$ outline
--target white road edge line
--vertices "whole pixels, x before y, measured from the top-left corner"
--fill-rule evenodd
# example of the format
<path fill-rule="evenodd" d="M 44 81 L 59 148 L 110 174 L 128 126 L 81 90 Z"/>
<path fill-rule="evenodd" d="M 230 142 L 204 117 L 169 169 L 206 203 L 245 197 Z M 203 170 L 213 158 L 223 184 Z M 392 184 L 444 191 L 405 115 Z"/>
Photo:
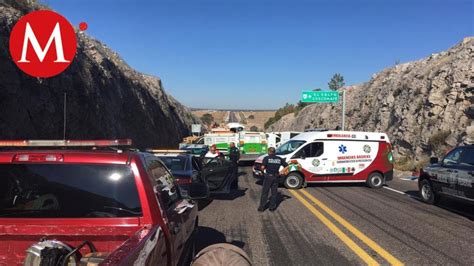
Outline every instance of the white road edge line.
<path fill-rule="evenodd" d="M 383 188 L 387 189 L 394 192 L 404 195 L 406 194 L 406 193 L 392 188 L 384 186 Z"/>

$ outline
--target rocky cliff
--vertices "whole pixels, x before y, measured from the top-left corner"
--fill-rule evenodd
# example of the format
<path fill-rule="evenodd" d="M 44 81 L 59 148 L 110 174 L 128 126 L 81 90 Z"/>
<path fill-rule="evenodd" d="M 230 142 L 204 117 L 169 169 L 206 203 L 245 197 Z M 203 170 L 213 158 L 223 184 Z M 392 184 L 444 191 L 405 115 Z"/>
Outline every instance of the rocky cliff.
<path fill-rule="evenodd" d="M 394 66 L 374 75 L 371 80 L 363 84 L 346 87 L 346 130 L 380 131 L 388 133 L 394 146 L 395 152 L 399 159 L 407 161 L 409 159 L 423 160 L 432 155 L 439 155 L 449 148 L 465 143 L 474 143 L 474 59 L 474 37 L 467 37 L 460 43 L 446 51 L 432 55 L 424 59 Z M 271 126 L 269 130 L 304 130 L 310 128 L 334 128 L 341 124 L 341 104 L 313 104 L 306 107 L 296 115 L 290 114 L 285 116 Z"/>
<path fill-rule="evenodd" d="M 138 147 L 164 146 L 171 147 L 176 145 L 183 136 L 188 135 L 190 126 L 195 120 L 190 111 L 165 92 L 160 79 L 137 72 L 125 63 L 117 54 L 98 41 L 81 32 L 77 32 L 78 40 L 77 53 L 75 59 L 67 70 L 56 77 L 45 79 L 32 78 L 17 68 L 10 56 L 8 43 L 10 32 L 18 19 L 23 15 L 34 10 L 46 8 L 32 1 L 20 1 L 0 0 L 0 139 L 63 139 L 63 103 L 64 93 L 67 93 L 67 121 L 66 138 L 71 139 L 131 138 Z"/>

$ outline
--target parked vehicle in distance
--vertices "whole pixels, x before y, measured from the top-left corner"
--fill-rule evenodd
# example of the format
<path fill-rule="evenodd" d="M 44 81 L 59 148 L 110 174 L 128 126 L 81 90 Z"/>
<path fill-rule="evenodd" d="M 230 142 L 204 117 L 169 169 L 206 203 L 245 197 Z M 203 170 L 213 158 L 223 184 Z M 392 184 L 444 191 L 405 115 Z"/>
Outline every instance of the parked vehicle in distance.
<path fill-rule="evenodd" d="M 215 132 L 208 133 L 204 135 L 204 144 L 209 146 L 215 145 L 218 151 L 226 153 L 228 151 L 230 142 L 234 142 L 237 146 L 239 142 L 238 133 L 233 132 L 229 131 L 221 131 L 217 132 L 213 131 Z"/>
<path fill-rule="evenodd" d="M 172 175 L 161 161 L 154 155 L 116 146 L 131 145 L 131 140 L 71 141 L 0 141 L 0 241 L 0 260 L 7 265 L 40 265 L 42 260 L 47 260 L 48 265 L 85 265 L 89 262 L 107 265 L 175 265 L 185 262 L 193 256 L 193 236 L 198 226 L 197 207 L 194 200 L 208 197 L 208 188 L 202 184 L 192 184 L 187 198 L 183 197 Z"/>
<path fill-rule="evenodd" d="M 371 188 L 379 188 L 383 186 L 386 181 L 392 180 L 393 176 L 393 157 L 391 149 L 391 145 L 387 135 L 383 133 L 343 131 L 315 131 L 302 133 L 277 148 L 276 154 L 283 158 L 288 162 L 296 161 L 300 166 L 299 168 L 293 168 L 284 179 L 283 183 L 287 188 L 294 189 L 301 188 L 305 183 L 343 183 L 366 182 Z M 265 155 L 258 158 L 255 162 L 253 172 L 255 177 L 262 176 L 261 164 Z"/>
<path fill-rule="evenodd" d="M 230 142 L 234 142 L 239 149 L 241 153 L 241 161 L 252 161 L 261 155 L 267 152 L 268 145 L 265 133 L 261 132 L 240 131 L 240 132 L 225 131 L 223 132 L 215 132 L 209 133 L 204 135 L 204 143 L 209 146 L 215 145 L 218 150 L 226 154 L 228 151 Z"/>
<path fill-rule="evenodd" d="M 292 138 L 302 133 L 302 132 L 291 131 L 288 131 L 284 132 L 274 132 L 266 133 L 267 140 L 268 144 L 268 147 L 272 147 L 276 148 L 280 146 L 281 144 L 285 143 L 291 139 Z"/>
<path fill-rule="evenodd" d="M 178 150 L 148 150 L 165 163 L 175 177 L 184 195 L 187 195 L 190 183 L 202 183 L 208 186 L 210 193 L 229 193 L 233 181 L 229 171 L 230 165 L 230 161 L 224 157 L 208 158 L 199 158 L 193 155 L 189 152 Z"/>
<path fill-rule="evenodd" d="M 474 203 L 474 190 L 473 186 L 474 182 L 474 145 L 469 145 L 465 146 L 462 146 L 452 149 L 439 163 L 438 158 L 431 158 L 430 165 L 422 169 L 418 181 L 419 190 L 421 198 L 425 203 L 433 204 L 437 202 L 441 196 L 447 196 L 468 202 Z"/>
<path fill-rule="evenodd" d="M 268 148 L 267 140 L 265 133 L 261 132 L 254 132 L 247 131 L 239 133 L 239 141 L 238 146 L 240 150 L 241 154 L 241 161 L 251 161 L 257 159 L 261 155 L 266 153 Z"/>

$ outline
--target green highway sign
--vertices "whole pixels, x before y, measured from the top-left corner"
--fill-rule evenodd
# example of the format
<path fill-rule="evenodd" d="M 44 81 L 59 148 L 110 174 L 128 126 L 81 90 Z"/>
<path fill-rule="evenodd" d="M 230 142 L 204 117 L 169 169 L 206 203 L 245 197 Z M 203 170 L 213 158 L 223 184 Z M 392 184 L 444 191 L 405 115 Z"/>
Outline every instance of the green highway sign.
<path fill-rule="evenodd" d="M 339 98 L 339 92 L 337 91 L 303 91 L 301 97 L 301 102 L 312 103 L 333 103 L 338 102 Z"/>

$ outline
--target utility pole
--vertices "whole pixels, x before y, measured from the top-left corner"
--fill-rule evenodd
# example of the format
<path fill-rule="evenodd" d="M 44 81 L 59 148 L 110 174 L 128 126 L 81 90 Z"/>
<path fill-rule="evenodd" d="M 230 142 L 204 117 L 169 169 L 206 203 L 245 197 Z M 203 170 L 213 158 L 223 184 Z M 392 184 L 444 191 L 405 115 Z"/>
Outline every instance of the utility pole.
<path fill-rule="evenodd" d="M 66 140 L 66 119 L 67 103 L 67 94 L 68 93 L 64 92 L 64 101 L 63 106 L 64 104 L 63 117 L 63 123 L 64 121 L 63 128 L 63 140 Z"/>
<path fill-rule="evenodd" d="M 344 89 L 343 88 L 342 103 L 342 131 L 346 130 L 345 129 L 345 109 L 346 105 L 345 100 L 345 96 L 346 90 Z"/>

